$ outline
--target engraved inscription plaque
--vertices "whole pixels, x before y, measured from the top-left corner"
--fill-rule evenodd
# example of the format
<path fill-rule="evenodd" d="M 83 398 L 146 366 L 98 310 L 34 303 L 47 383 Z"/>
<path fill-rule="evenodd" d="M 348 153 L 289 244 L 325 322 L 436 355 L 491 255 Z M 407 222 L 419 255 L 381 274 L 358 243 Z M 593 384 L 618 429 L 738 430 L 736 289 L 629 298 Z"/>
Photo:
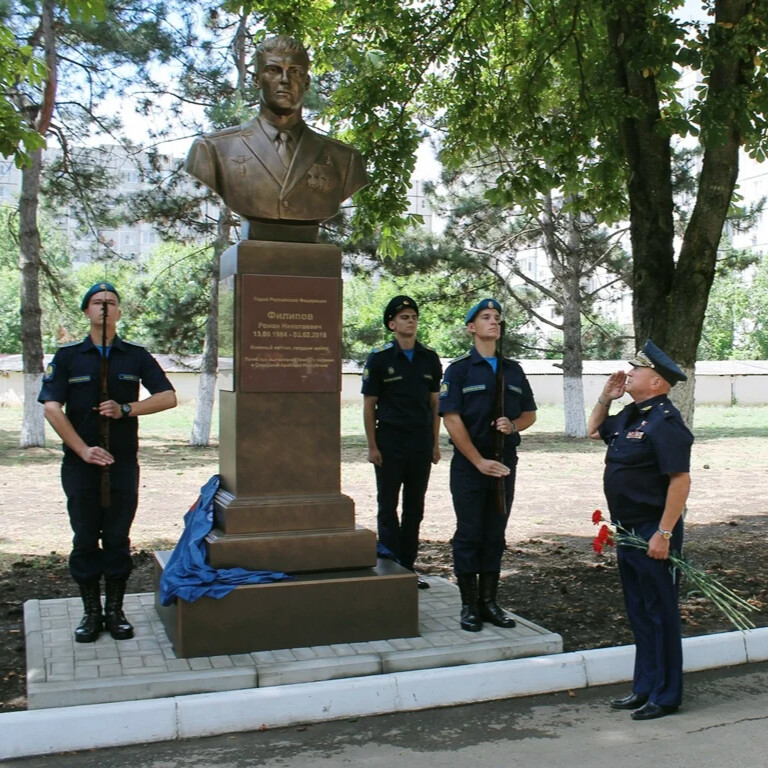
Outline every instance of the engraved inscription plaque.
<path fill-rule="evenodd" d="M 240 392 L 331 392 L 339 390 L 339 305 L 340 281 L 335 278 L 244 274 L 242 280 L 240 355 Z"/>

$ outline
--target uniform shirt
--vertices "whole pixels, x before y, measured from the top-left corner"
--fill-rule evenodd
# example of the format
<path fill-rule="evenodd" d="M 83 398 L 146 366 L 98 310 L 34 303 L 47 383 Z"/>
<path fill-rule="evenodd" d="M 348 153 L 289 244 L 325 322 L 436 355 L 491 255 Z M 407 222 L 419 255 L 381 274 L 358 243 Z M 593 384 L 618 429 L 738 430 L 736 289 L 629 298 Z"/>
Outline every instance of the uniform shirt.
<path fill-rule="evenodd" d="M 384 345 L 374 348 L 367 359 L 363 373 L 362 390 L 363 395 L 377 397 L 376 410 L 377 423 L 400 428 L 411 428 L 432 427 L 434 423 L 434 414 L 430 401 L 430 394 L 439 392 L 442 369 L 438 354 L 416 340 L 412 362 L 408 359 L 396 340 L 392 340 Z"/>
<path fill-rule="evenodd" d="M 628 405 L 620 412 L 607 418 L 599 428 L 600 437 L 608 444 L 604 477 L 604 489 L 612 519 L 624 525 L 659 520 L 664 512 L 670 473 L 687 473 L 690 469 L 690 457 L 693 435 L 686 426 L 678 410 L 664 394 L 643 402 Z"/>
<path fill-rule="evenodd" d="M 459 413 L 475 447 L 486 457 L 493 451 L 497 430 L 491 426 L 494 416 L 496 376 L 490 364 L 473 348 L 469 353 L 453 361 L 446 370 L 440 392 L 439 405 L 440 414 Z M 518 418 L 522 413 L 537 410 L 531 388 L 521 366 L 515 361 L 503 358 L 503 377 L 505 386 L 504 415 L 511 420 Z M 520 444 L 520 435 L 516 432 L 505 436 L 504 445 L 506 450 L 514 448 Z"/>
<path fill-rule="evenodd" d="M 100 384 L 101 354 L 88 335 L 83 341 L 60 347 L 45 372 L 38 402 L 54 401 L 64 404 L 66 414 L 76 431 L 88 446 L 99 445 L 99 413 L 93 410 L 100 402 Z M 108 358 L 108 388 L 109 398 L 121 404 L 138 401 L 140 383 L 152 394 L 174 389 L 158 363 L 144 347 L 115 337 Z M 129 416 L 118 419 L 109 419 L 110 433 L 109 452 L 117 459 L 135 459 L 138 449 L 138 418 Z M 84 463 L 72 450 L 64 445 L 65 464 Z"/>

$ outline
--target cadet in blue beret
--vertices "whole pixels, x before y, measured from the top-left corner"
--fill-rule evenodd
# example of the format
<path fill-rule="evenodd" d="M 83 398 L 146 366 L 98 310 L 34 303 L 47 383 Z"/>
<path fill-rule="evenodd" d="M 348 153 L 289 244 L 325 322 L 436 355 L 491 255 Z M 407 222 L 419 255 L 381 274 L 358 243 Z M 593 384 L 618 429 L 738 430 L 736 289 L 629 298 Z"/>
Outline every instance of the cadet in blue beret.
<path fill-rule="evenodd" d="M 501 305 L 493 298 L 486 298 L 474 305 L 466 314 L 465 324 L 475 343 L 469 353 L 452 362 L 446 370 L 439 397 L 439 409 L 455 449 L 451 463 L 450 484 L 457 523 L 452 541 L 454 569 L 461 595 L 462 606 L 460 624 L 465 631 L 480 631 L 483 620 L 502 628 L 515 627 L 515 620 L 499 606 L 496 600 L 503 552 L 505 548 L 505 531 L 514 494 L 517 457 L 516 450 L 520 442 L 520 433 L 532 425 L 536 418 L 536 406 L 531 388 L 521 367 L 516 361 L 503 358 L 504 416 L 493 419 L 497 369 L 496 346 L 501 330 Z M 492 459 L 496 432 L 504 434 L 503 463 Z M 504 478 L 506 509 L 501 515 L 496 502 L 498 478 Z"/>
<path fill-rule="evenodd" d="M 75 631 L 76 642 L 95 642 L 104 626 L 116 640 L 133 637 L 133 629 L 123 613 L 123 600 L 127 580 L 132 569 L 129 534 L 138 501 L 138 417 L 168 409 L 177 405 L 173 387 L 152 355 L 143 347 L 120 338 L 115 331 L 121 315 L 118 292 L 111 283 L 103 282 L 91 287 L 83 297 L 81 307 L 91 330 L 82 341 L 60 347 L 45 372 L 38 400 L 44 404 L 45 416 L 65 444 L 61 476 L 74 538 L 69 563 L 71 575 L 78 584 L 84 607 L 84 617 Z M 100 488 L 102 467 L 109 467 L 110 481 L 109 506 L 103 508 Z M 108 398 L 101 403 L 101 359 L 108 359 Z M 99 418 L 109 419 L 109 449 L 99 444 Z M 102 575 L 105 580 L 105 605 L 102 613 L 100 586 Z M 150 397 L 139 400 L 140 384 L 150 392 Z M 106 346 L 102 347 L 105 310 L 106 306 Z"/>
<path fill-rule="evenodd" d="M 628 618 L 635 637 L 636 651 L 632 693 L 610 703 L 614 709 L 631 710 L 634 721 L 654 719 L 676 712 L 682 701 L 682 649 L 678 595 L 679 580 L 668 560 L 670 550 L 682 551 L 683 541 L 683 517 L 690 486 L 690 459 L 693 436 L 667 395 L 676 382 L 686 380 L 687 376 L 671 358 L 649 340 L 629 363 L 632 367 L 629 372 L 618 371 L 609 377 L 588 420 L 589 437 L 602 440 L 608 445 L 604 475 L 604 489 L 612 520 L 648 541 L 648 551 L 621 545 L 617 550 L 619 570 Z M 610 403 L 626 393 L 634 401 L 615 415 L 609 415 Z"/>
<path fill-rule="evenodd" d="M 384 326 L 395 335 L 393 339 L 371 351 L 363 372 L 362 392 L 364 396 L 364 423 L 368 447 L 368 461 L 374 465 L 377 484 L 377 526 L 379 543 L 404 567 L 413 570 L 418 550 L 420 525 L 424 512 L 424 500 L 432 464 L 440 460 L 437 401 L 442 369 L 438 354 L 417 340 L 419 310 L 415 301 L 407 295 L 398 295 L 389 301 L 383 313 Z M 417 585 L 424 590 L 430 584 L 419 576 Z M 397 509 L 402 488 L 402 514 L 398 520 Z"/>

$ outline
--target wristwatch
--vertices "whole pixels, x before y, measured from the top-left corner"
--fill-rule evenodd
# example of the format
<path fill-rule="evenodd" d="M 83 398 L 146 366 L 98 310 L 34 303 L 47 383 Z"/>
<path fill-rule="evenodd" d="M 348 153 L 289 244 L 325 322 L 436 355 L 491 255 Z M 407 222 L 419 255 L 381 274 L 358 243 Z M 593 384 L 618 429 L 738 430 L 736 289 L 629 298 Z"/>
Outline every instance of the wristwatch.
<path fill-rule="evenodd" d="M 658 532 L 664 540 L 670 540 L 673 534 L 672 531 L 664 530 L 660 528 L 659 527 Z"/>
<path fill-rule="evenodd" d="M 121 411 L 122 417 L 128 416 L 131 414 L 132 408 L 130 404 L 129 403 L 125 403 L 120 405 L 120 409 Z"/>

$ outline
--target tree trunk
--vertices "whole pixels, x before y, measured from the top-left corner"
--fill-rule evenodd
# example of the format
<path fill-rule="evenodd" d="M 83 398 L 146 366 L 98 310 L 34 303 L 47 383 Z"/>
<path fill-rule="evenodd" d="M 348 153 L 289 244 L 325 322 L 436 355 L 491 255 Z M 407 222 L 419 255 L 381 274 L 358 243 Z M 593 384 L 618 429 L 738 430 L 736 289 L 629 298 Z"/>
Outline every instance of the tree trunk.
<path fill-rule="evenodd" d="M 633 319 L 637 344 L 641 345 L 650 337 L 663 348 L 666 344 L 668 327 L 667 302 L 674 275 L 674 236 L 670 138 L 666 132 L 659 130 L 661 115 L 654 74 L 636 69 L 636 58 L 652 25 L 652 11 L 643 0 L 619 0 L 613 6 L 614 18 L 608 20 L 607 29 L 614 57 L 614 69 L 617 86 L 643 111 L 640 115 L 621 119 L 619 129 L 623 150 L 628 166 L 628 191 L 630 207 L 630 231 L 633 260 Z"/>
<path fill-rule="evenodd" d="M 630 48 L 639 46 L 651 22 L 642 2 L 621 0 L 617 6 L 617 20 L 607 24 L 617 63 L 617 79 L 626 94 L 644 106 L 644 115 L 622 121 L 622 141 L 629 168 L 630 217 L 634 283 L 633 310 L 636 339 L 639 345 L 649 336 L 685 369 L 690 378 L 673 389 L 673 397 L 689 427 L 693 424 L 695 378 L 693 372 L 711 286 L 714 278 L 718 245 L 738 174 L 738 149 L 741 139 L 733 100 L 748 71 L 754 67 L 754 52 L 732 40 L 750 6 L 747 0 L 716 0 L 715 24 L 710 26 L 711 71 L 708 77 L 707 118 L 701 140 L 705 147 L 696 202 L 684 239 L 676 268 L 673 259 L 673 210 L 669 140 L 659 128 L 661 117 L 653 75 L 633 69 Z"/>
<path fill-rule="evenodd" d="M 582 298 L 580 281 L 581 275 L 581 244 L 579 234 L 573 214 L 568 214 L 568 239 L 564 261 L 566 268 L 561 279 L 563 298 L 563 388 L 565 419 L 565 434 L 570 437 L 587 438 L 583 385 L 582 330 L 581 318 Z"/>
<path fill-rule="evenodd" d="M 43 406 L 37 402 L 43 369 L 43 350 L 41 328 L 41 313 L 39 293 L 40 247 L 40 238 L 37 222 L 37 214 L 42 163 L 42 149 L 37 149 L 30 153 L 30 164 L 22 170 L 22 181 L 19 208 L 19 254 L 21 313 L 21 331 L 24 389 L 24 401 L 20 448 L 43 447 L 45 442 Z"/>
<path fill-rule="evenodd" d="M 231 231 L 231 211 L 223 206 L 220 211 L 217 227 L 217 235 L 214 245 L 212 273 L 210 283 L 210 295 L 203 354 L 201 364 L 201 372 L 195 417 L 190 438 L 190 446 L 204 447 L 209 446 L 213 406 L 215 397 L 218 365 L 219 279 L 221 255 L 228 245 Z"/>

